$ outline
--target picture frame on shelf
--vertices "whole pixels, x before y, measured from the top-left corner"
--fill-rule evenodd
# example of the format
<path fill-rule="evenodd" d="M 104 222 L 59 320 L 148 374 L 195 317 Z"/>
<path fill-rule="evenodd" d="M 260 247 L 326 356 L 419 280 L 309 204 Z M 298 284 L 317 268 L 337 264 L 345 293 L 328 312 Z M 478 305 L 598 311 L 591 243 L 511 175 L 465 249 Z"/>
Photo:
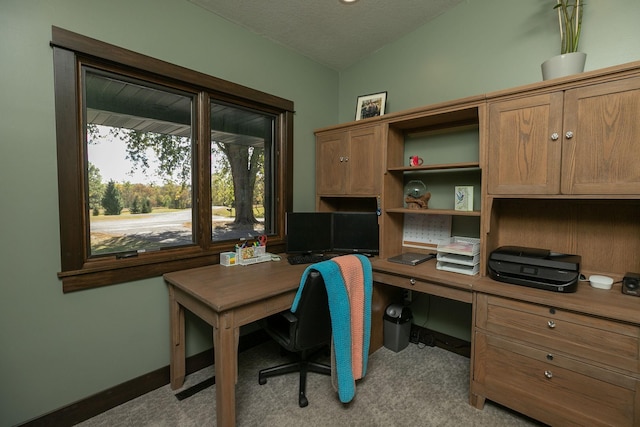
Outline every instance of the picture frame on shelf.
<path fill-rule="evenodd" d="M 454 209 L 457 211 L 473 211 L 473 195 L 474 193 L 473 186 L 455 186 L 455 194 Z"/>
<path fill-rule="evenodd" d="M 358 96 L 356 110 L 355 120 L 359 120 L 384 115 L 387 96 L 387 91 L 366 95 Z"/>

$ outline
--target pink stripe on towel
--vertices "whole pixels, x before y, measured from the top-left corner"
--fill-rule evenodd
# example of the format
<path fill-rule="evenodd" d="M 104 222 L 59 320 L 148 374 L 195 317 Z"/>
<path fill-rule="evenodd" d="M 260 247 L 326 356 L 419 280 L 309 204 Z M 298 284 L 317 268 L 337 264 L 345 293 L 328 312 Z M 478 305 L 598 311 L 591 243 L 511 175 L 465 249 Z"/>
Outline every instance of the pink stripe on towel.
<path fill-rule="evenodd" d="M 364 318 L 364 277 L 361 261 L 355 255 L 345 255 L 331 259 L 337 263 L 341 271 L 349 298 L 350 309 L 351 313 L 351 338 L 352 368 L 354 380 L 361 379 L 363 375 Z"/>

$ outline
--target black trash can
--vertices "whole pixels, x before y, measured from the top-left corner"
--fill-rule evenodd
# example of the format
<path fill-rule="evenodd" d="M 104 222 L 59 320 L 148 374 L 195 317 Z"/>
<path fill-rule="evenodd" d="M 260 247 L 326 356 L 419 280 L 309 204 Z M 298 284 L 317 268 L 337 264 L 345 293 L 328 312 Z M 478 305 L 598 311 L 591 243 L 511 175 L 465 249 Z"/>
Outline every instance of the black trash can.
<path fill-rule="evenodd" d="M 409 342 L 412 320 L 412 314 L 409 307 L 405 307 L 400 304 L 390 304 L 387 308 L 383 317 L 383 338 L 385 347 L 395 352 L 399 352 L 408 346 Z"/>

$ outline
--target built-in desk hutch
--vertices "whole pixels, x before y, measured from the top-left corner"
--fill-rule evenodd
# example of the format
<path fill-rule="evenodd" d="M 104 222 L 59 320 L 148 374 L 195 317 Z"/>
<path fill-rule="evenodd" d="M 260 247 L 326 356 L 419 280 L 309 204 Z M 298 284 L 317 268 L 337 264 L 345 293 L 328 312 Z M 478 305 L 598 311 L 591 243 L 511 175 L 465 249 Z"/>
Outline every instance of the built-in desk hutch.
<path fill-rule="evenodd" d="M 481 409 L 487 398 L 551 425 L 640 425 L 640 298 L 622 294 L 620 282 L 626 272 L 640 272 L 640 61 L 558 79 L 317 130 L 317 210 L 380 210 L 380 256 L 373 261 L 374 279 L 380 289 L 406 288 L 473 304 L 470 403 Z M 616 282 L 611 290 L 594 289 L 586 282 L 579 284 L 577 292 L 568 294 L 497 282 L 486 276 L 489 253 L 501 246 L 523 246 L 581 255 L 581 273 L 612 276 Z M 480 263 L 477 275 L 468 275 L 437 270 L 433 261 L 413 267 L 387 262 L 387 258 L 404 252 L 433 251 L 428 247 L 407 246 L 404 236 L 407 219 L 417 217 L 429 222 L 450 222 L 451 235 L 480 239 Z M 342 183 L 331 189 L 325 185 L 329 171 L 326 140 L 349 149 L 349 178 L 340 178 Z M 421 180 L 431 194 L 429 209 L 409 209 L 405 202 L 405 187 L 410 180 Z M 473 186 L 473 209 L 464 211 L 454 210 L 454 187 Z M 375 337 L 381 322 L 373 321 L 372 346 L 382 341 Z M 410 155 L 423 159 L 422 165 L 410 166 Z"/>

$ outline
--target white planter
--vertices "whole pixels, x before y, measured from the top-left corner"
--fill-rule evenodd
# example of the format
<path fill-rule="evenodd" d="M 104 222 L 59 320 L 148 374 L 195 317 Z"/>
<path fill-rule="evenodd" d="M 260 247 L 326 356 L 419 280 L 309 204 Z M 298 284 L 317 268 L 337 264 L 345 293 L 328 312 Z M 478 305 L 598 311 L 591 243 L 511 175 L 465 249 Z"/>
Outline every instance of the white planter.
<path fill-rule="evenodd" d="M 553 57 L 542 63 L 541 67 L 542 69 L 543 80 L 547 80 L 571 75 L 583 72 L 586 60 L 586 53 L 580 52 L 574 52 L 572 53 L 564 54 Z"/>

